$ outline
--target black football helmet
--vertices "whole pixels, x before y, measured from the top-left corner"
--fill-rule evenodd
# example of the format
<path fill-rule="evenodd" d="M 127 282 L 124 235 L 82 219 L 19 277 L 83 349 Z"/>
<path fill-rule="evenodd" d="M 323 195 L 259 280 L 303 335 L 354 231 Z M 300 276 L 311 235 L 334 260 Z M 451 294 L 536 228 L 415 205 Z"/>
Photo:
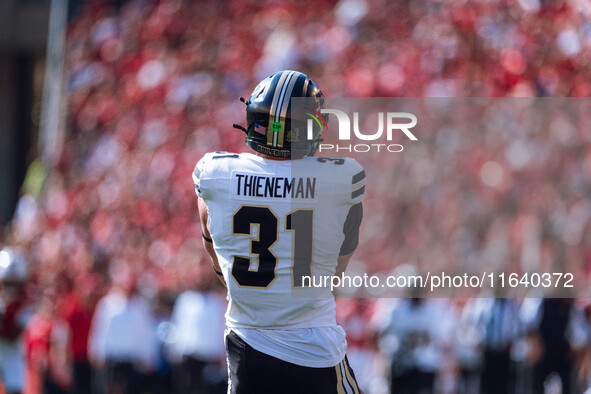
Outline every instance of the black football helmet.
<path fill-rule="evenodd" d="M 323 128 L 326 124 L 325 118 L 319 114 L 320 109 L 324 107 L 324 100 L 321 90 L 308 76 L 300 72 L 288 70 L 284 70 L 276 73 L 261 81 L 253 91 L 249 100 L 240 99 L 247 104 L 246 111 L 247 128 L 237 125 L 233 126 L 246 132 L 246 142 L 249 147 L 257 152 L 270 156 L 280 158 L 297 158 L 314 155 L 321 140 L 320 136 Z M 310 97 L 302 108 L 292 108 L 291 97 Z M 312 138 L 308 138 L 308 124 L 312 125 Z M 315 120 L 308 123 L 308 119 Z M 321 117 L 323 122 L 318 121 Z"/>

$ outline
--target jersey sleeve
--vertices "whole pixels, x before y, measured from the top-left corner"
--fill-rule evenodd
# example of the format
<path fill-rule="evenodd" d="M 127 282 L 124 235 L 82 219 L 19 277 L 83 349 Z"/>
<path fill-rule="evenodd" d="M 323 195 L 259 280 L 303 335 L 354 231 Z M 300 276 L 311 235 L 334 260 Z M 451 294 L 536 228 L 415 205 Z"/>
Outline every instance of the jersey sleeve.
<path fill-rule="evenodd" d="M 359 241 L 359 231 L 363 215 L 363 210 L 362 203 L 360 202 L 351 207 L 348 213 L 344 224 L 343 231 L 345 238 L 341 246 L 340 250 L 339 255 L 346 255 L 354 252 L 358 245 Z"/>
<path fill-rule="evenodd" d="M 199 160 L 194 169 L 192 176 L 195 189 L 197 196 L 202 197 L 201 180 L 204 169 L 204 164 L 206 157 L 204 156 L 203 158 Z"/>
<path fill-rule="evenodd" d="M 365 194 L 365 184 L 366 176 L 365 171 L 361 165 L 353 159 L 348 158 L 346 161 L 346 175 L 343 180 L 345 183 L 346 202 L 349 207 L 343 228 L 343 233 L 345 237 L 340 249 L 339 255 L 346 255 L 354 252 L 358 245 L 359 241 L 359 231 L 363 215 L 362 201 Z"/>
<path fill-rule="evenodd" d="M 350 160 L 348 164 L 349 164 L 350 168 L 350 174 L 351 174 L 349 179 L 351 187 L 351 192 L 349 198 L 351 204 L 356 204 L 361 203 L 365 194 L 365 184 L 366 176 L 365 171 L 361 165 L 354 160 Z"/>
<path fill-rule="evenodd" d="M 212 161 L 215 153 L 207 153 L 199 160 L 194 169 L 192 176 L 196 194 L 200 197 L 208 199 L 211 192 L 211 179 L 213 176 L 214 170 Z"/>

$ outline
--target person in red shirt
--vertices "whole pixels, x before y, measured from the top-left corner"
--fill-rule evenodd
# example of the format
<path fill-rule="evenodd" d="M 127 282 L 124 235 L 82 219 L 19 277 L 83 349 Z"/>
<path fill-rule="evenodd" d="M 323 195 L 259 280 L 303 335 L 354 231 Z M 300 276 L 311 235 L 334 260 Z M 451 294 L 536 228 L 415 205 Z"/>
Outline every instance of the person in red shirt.
<path fill-rule="evenodd" d="M 77 280 L 78 285 L 76 289 L 69 307 L 66 313 L 65 319 L 69 328 L 69 344 L 71 352 L 72 362 L 72 376 L 74 393 L 87 393 L 91 392 L 92 386 L 92 370 L 88 356 L 88 340 L 92 319 L 96 305 L 101 296 L 102 283 L 99 277 L 93 274 L 88 274 Z"/>
<path fill-rule="evenodd" d="M 39 304 L 39 308 L 29 321 L 23 335 L 23 347 L 26 367 L 25 374 L 24 393 L 39 393 L 44 391 L 46 373 L 49 368 L 50 341 L 53 319 L 54 310 L 53 295 L 51 291 L 45 291 Z"/>

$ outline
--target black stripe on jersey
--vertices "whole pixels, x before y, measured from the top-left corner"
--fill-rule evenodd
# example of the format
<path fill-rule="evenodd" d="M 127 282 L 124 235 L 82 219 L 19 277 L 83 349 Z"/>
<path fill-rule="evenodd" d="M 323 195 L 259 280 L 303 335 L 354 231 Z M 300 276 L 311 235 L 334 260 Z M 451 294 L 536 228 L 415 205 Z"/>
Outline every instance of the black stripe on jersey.
<path fill-rule="evenodd" d="M 366 175 L 364 170 L 362 170 L 362 171 L 354 175 L 353 174 L 352 180 L 352 184 L 355 184 L 365 179 Z"/>
<path fill-rule="evenodd" d="M 230 158 L 238 158 L 241 157 L 237 154 L 224 154 L 221 152 L 216 152 L 216 155 L 212 156 L 212 159 Z"/>
<path fill-rule="evenodd" d="M 354 199 L 363 194 L 365 190 L 365 186 L 362 186 L 362 187 L 356 190 L 351 193 L 351 198 Z"/>

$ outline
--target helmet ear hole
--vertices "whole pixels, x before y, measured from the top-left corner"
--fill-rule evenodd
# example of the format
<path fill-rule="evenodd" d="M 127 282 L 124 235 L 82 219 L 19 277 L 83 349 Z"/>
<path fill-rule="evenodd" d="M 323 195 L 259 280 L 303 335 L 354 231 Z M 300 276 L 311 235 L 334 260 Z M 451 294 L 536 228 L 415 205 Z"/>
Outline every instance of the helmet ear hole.
<path fill-rule="evenodd" d="M 246 142 L 248 146 L 258 152 L 270 156 L 281 158 L 294 158 L 315 154 L 317 141 L 321 131 L 314 132 L 314 139 L 308 142 L 305 125 L 299 125 L 300 121 L 296 121 L 291 118 L 291 98 L 296 97 L 309 97 L 314 99 L 318 105 L 317 111 L 322 107 L 324 101 L 320 89 L 307 75 L 296 71 L 286 70 L 276 73 L 260 82 L 253 91 L 248 101 L 240 99 L 247 104 L 246 112 L 247 124 L 246 130 L 247 134 Z"/>

